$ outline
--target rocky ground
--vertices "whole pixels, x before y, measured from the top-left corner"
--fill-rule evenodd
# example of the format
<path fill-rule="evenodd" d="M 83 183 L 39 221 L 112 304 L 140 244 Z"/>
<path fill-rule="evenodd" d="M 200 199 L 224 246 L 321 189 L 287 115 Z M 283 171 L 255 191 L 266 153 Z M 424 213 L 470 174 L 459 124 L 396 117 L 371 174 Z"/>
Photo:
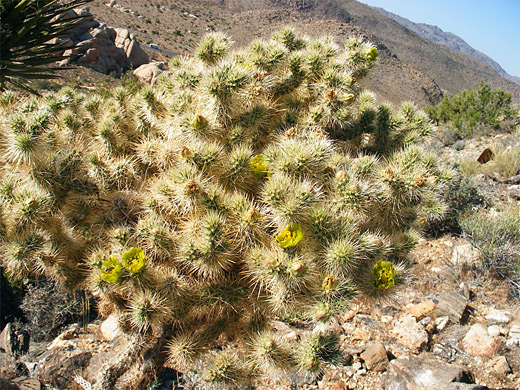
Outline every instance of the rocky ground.
<path fill-rule="evenodd" d="M 479 254 L 463 237 L 423 238 L 413 253 L 412 277 L 397 303 L 384 306 L 372 306 L 357 300 L 333 326 L 341 335 L 344 358 L 340 366 L 329 368 L 315 381 L 293 377 L 292 381 L 265 379 L 254 385 L 257 390 L 278 389 L 317 389 L 324 390 L 375 389 L 395 390 L 436 389 L 466 390 L 489 389 L 520 389 L 520 301 L 512 295 L 508 284 L 479 268 Z M 17 374 L 0 381 L 0 389 L 68 389 L 81 390 L 118 388 L 131 389 L 145 388 L 132 382 L 132 375 L 139 371 L 146 372 L 148 362 L 137 358 L 144 348 L 153 355 L 153 346 L 143 346 L 134 338 L 122 333 L 114 317 L 92 323 L 85 327 L 76 324 L 71 326 L 52 342 L 47 344 L 27 343 L 27 335 L 8 324 L 0 336 L 0 370 Z M 510 179 L 481 175 L 476 178 L 485 193 L 497 203 L 517 202 L 519 189 Z M 442 155 L 454 161 L 473 159 L 489 144 L 504 136 L 469 141 L 462 150 L 441 146 L 435 139 L 428 144 Z M 195 377 L 185 376 L 187 380 L 179 382 L 179 374 L 167 368 L 155 383 L 155 389 L 203 389 Z M 297 339 L 305 333 L 305 329 L 273 323 L 280 332 Z"/>

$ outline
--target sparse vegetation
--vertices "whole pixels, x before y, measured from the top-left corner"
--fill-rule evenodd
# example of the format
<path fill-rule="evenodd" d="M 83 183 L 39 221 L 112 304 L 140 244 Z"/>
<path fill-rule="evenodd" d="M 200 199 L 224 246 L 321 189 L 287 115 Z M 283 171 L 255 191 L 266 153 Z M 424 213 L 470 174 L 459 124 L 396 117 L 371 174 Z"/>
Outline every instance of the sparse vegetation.
<path fill-rule="evenodd" d="M 35 341 L 50 340 L 57 336 L 63 329 L 64 326 L 76 322 L 80 323 L 88 321 L 89 312 L 88 310 L 90 297 L 81 292 L 74 294 L 65 291 L 58 283 L 43 278 L 25 285 L 26 290 L 21 307 L 28 322 L 24 324 L 24 328 L 30 333 L 31 339 Z"/>
<path fill-rule="evenodd" d="M 427 222 L 424 228 L 424 233 L 429 236 L 433 237 L 437 237 L 448 234 L 461 235 L 462 231 L 460 223 L 462 217 L 480 208 L 486 208 L 491 206 L 490 201 L 485 197 L 474 183 L 471 177 L 465 176 L 459 173 L 455 175 L 445 195 L 445 198 L 448 206 L 446 214 L 440 219 Z"/>
<path fill-rule="evenodd" d="M 461 226 L 465 235 L 481 253 L 482 266 L 491 271 L 500 277 L 508 280 L 518 296 L 520 293 L 520 208 L 517 206 L 509 206 L 499 210 L 481 210 L 475 213 L 468 214 L 461 221 Z"/>
<path fill-rule="evenodd" d="M 497 174 L 503 178 L 509 178 L 520 173 L 520 146 L 518 145 L 506 147 L 498 143 L 494 143 L 490 148 L 494 155 L 493 159 L 485 164 L 481 164 L 474 160 L 464 159 L 460 164 L 461 173 L 466 176 L 472 176 L 479 173 L 492 174 Z"/>

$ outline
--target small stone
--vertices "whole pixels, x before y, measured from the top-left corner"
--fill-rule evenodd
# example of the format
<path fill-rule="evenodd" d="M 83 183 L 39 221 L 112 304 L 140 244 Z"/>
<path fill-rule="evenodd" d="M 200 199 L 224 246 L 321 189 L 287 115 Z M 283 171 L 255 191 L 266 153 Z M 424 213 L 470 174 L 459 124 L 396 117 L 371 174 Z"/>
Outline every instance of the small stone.
<path fill-rule="evenodd" d="M 423 326 L 426 326 L 430 324 L 431 322 L 431 317 L 428 316 L 423 318 L 418 322 Z"/>
<path fill-rule="evenodd" d="M 470 243 L 466 243 L 454 247 L 453 249 L 451 262 L 455 265 L 465 264 L 463 263 L 469 264 L 473 263 L 479 256 L 478 252 Z"/>
<path fill-rule="evenodd" d="M 500 335 L 501 333 L 501 327 L 497 325 L 490 325 L 487 330 L 489 335 L 492 337 L 496 337 Z"/>
<path fill-rule="evenodd" d="M 496 323 L 505 324 L 510 322 L 512 317 L 512 315 L 510 311 L 504 310 L 492 310 L 489 314 L 485 316 L 485 319 L 490 323 Z"/>
<path fill-rule="evenodd" d="M 462 340 L 461 345 L 462 349 L 473 356 L 488 357 L 494 356 L 497 352 L 501 345 L 500 339 L 491 337 L 488 333 L 486 328 L 481 324 L 473 324 Z"/>
<path fill-rule="evenodd" d="M 411 315 L 407 315 L 398 320 L 392 331 L 397 337 L 397 340 L 404 346 L 412 351 L 417 351 L 427 344 L 428 340 L 428 334 L 421 325 L 417 323 L 415 318 Z"/>
<path fill-rule="evenodd" d="M 365 351 L 361 354 L 361 358 L 363 359 L 368 370 L 371 370 L 377 372 L 384 371 L 387 369 L 389 362 L 385 348 L 382 343 L 376 342 L 369 345 Z"/>
<path fill-rule="evenodd" d="M 491 372 L 492 372 L 498 375 L 504 376 L 510 373 L 511 369 L 508 363 L 506 358 L 503 356 L 497 356 L 493 358 L 492 358 L 487 364 Z"/>
<path fill-rule="evenodd" d="M 362 363 L 358 361 L 359 362 L 355 362 L 352 366 L 352 368 L 356 371 L 360 370 L 362 367 Z"/>
<path fill-rule="evenodd" d="M 454 323 L 458 323 L 459 322 L 466 307 L 468 302 L 468 298 L 463 295 L 453 291 L 448 292 L 444 292 L 439 295 L 436 309 L 434 310 L 434 314 L 439 317 L 440 316 L 448 316 L 450 320 Z"/>
<path fill-rule="evenodd" d="M 510 338 L 506 341 L 506 346 L 509 346 L 520 345 L 520 340 L 514 337 Z"/>
<path fill-rule="evenodd" d="M 318 383 L 318 389 L 323 390 L 348 390 L 347 386 L 343 379 L 344 379 L 346 370 L 343 368 L 333 370 L 335 369 L 327 369 L 324 373 L 323 377 Z"/>
<path fill-rule="evenodd" d="M 381 322 L 384 323 L 391 323 L 393 319 L 393 316 L 388 315 L 385 315 L 381 316 Z"/>
<path fill-rule="evenodd" d="M 515 312 L 513 317 L 515 318 L 513 320 L 516 324 L 517 322 L 520 326 L 520 306 Z"/>
<path fill-rule="evenodd" d="M 405 312 L 412 315 L 416 318 L 420 318 L 423 317 L 434 310 L 435 309 L 437 305 L 432 301 L 425 301 L 418 304 L 412 305 L 405 308 Z"/>
<path fill-rule="evenodd" d="M 440 331 L 444 330 L 449 320 L 449 317 L 447 316 L 441 316 L 443 317 L 438 317 L 435 321 L 436 328 L 439 332 Z"/>
<path fill-rule="evenodd" d="M 513 325 L 512 325 L 509 331 L 508 335 L 513 338 L 520 339 L 520 325 L 515 324 Z"/>
<path fill-rule="evenodd" d="M 351 340 L 359 340 L 365 342 L 369 341 L 370 340 L 371 334 L 367 329 L 356 327 L 350 336 Z"/>
<path fill-rule="evenodd" d="M 120 329 L 117 315 L 111 314 L 101 325 L 101 332 L 103 336 L 106 341 L 111 341 L 121 334 L 121 329 Z"/>
<path fill-rule="evenodd" d="M 60 337 L 64 340 L 71 340 L 78 337 L 78 332 L 80 328 L 79 324 L 72 324 L 69 328 L 64 331 L 59 337 Z"/>

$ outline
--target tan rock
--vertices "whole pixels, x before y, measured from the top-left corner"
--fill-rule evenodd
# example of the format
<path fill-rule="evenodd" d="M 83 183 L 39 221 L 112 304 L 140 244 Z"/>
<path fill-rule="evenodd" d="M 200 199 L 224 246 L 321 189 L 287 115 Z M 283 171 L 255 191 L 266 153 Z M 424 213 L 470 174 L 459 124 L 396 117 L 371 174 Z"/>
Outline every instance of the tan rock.
<path fill-rule="evenodd" d="M 386 371 L 388 367 L 389 361 L 385 348 L 382 343 L 376 342 L 369 345 L 367 349 L 361 354 L 361 357 L 365 362 L 367 369 L 377 372 Z"/>
<path fill-rule="evenodd" d="M 101 331 L 103 338 L 107 341 L 111 341 L 118 337 L 122 332 L 119 326 L 118 316 L 112 313 L 101 325 Z"/>
<path fill-rule="evenodd" d="M 462 349 L 473 356 L 487 357 L 491 357 L 495 355 L 499 349 L 502 343 L 500 339 L 489 335 L 486 327 L 481 324 L 473 324 L 469 330 L 461 341 L 461 345 Z"/>
<path fill-rule="evenodd" d="M 405 307 L 405 312 L 412 315 L 416 318 L 421 318 L 432 312 L 436 307 L 437 305 L 432 301 L 425 301 L 418 304 L 413 305 Z"/>
<path fill-rule="evenodd" d="M 452 258 L 451 260 L 452 264 L 459 265 L 464 263 L 469 264 L 473 263 L 477 260 L 479 256 L 479 252 L 469 243 L 465 243 L 454 247 L 452 254 Z"/>
<path fill-rule="evenodd" d="M 116 32 L 115 45 L 118 47 L 123 47 L 124 45 L 125 40 L 129 39 L 129 36 L 130 34 L 128 29 L 120 28 L 114 28 L 114 29 Z"/>
<path fill-rule="evenodd" d="M 400 344 L 401 344 L 410 350 L 416 352 L 420 350 L 424 346 L 428 343 L 428 335 L 424 328 L 420 325 L 412 315 L 406 315 L 397 321 L 392 331 L 395 335 Z"/>
<path fill-rule="evenodd" d="M 17 378 L 16 378 L 12 381 L 14 386 L 13 389 L 26 390 L 40 390 L 41 388 L 41 384 L 38 380 L 33 378 L 29 378 L 26 376 L 22 376 Z"/>
<path fill-rule="evenodd" d="M 133 74 L 138 77 L 144 82 L 150 84 L 154 84 L 161 73 L 163 73 L 165 69 L 164 63 L 158 62 L 152 62 L 154 63 L 143 64 L 133 71 Z"/>
<path fill-rule="evenodd" d="M 490 371 L 491 372 L 497 375 L 501 376 L 506 375 L 511 372 L 511 369 L 506 358 L 503 356 L 497 356 L 489 360 L 487 365 Z"/>
<path fill-rule="evenodd" d="M 144 64 L 149 63 L 149 57 L 140 46 L 137 40 L 132 40 L 128 47 L 126 51 L 129 66 L 135 69 Z"/>

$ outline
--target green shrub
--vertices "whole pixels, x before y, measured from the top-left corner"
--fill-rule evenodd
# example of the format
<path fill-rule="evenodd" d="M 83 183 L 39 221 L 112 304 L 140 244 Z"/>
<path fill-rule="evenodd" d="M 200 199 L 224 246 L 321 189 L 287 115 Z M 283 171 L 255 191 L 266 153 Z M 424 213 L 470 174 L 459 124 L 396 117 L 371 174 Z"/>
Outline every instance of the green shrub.
<path fill-rule="evenodd" d="M 446 208 L 442 199 L 452 172 L 438 168 L 435 157 L 411 144 L 431 127 L 426 115 L 407 102 L 396 111 L 387 105 L 376 105 L 372 94 L 361 91 L 358 82 L 376 62 L 377 48 L 353 38 L 340 46 L 330 38 L 312 40 L 286 28 L 268 40 L 257 40 L 245 49 L 230 52 L 231 40 L 222 34 L 210 34 L 198 45 L 195 57 L 182 57 L 172 63 L 171 71 L 160 76 L 156 87 L 129 90 L 118 86 L 102 94 L 85 94 L 69 88 L 43 99 L 7 99 L 1 108 L 2 170 L 0 185 L 2 241 L 2 264 L 12 274 L 43 273 L 70 288 L 88 288 L 99 297 L 102 314 L 118 313 L 125 328 L 148 337 L 152 333 L 168 336 L 168 365 L 182 371 L 203 360 L 201 375 L 211 382 L 237 385 L 259 375 L 278 375 L 299 370 L 316 375 L 327 365 L 339 360 L 338 338 L 326 328 L 356 294 L 374 303 L 391 300 L 405 281 L 409 252 L 418 241 L 418 230 L 427 219 L 440 217 Z M 296 345 L 284 339 L 269 324 L 274 318 L 304 318 L 316 331 Z"/>
<path fill-rule="evenodd" d="M 494 129 L 502 128 L 503 130 L 510 126 L 510 131 L 513 129 L 512 122 L 518 119 L 518 111 L 511 106 L 511 95 L 503 90 L 491 90 L 491 86 L 480 81 L 478 89 L 459 92 L 450 97 L 445 97 L 437 106 L 425 108 L 432 120 L 441 125 L 447 125 L 456 129 L 457 133 L 460 138 L 472 137 L 480 125 Z"/>
<path fill-rule="evenodd" d="M 517 206 L 511 206 L 499 211 L 493 210 L 480 210 L 475 213 L 468 213 L 461 221 L 461 226 L 464 234 L 481 253 L 481 259 L 483 267 L 494 272 L 500 277 L 506 279 L 511 285 L 517 296 L 520 292 L 520 208 Z"/>

